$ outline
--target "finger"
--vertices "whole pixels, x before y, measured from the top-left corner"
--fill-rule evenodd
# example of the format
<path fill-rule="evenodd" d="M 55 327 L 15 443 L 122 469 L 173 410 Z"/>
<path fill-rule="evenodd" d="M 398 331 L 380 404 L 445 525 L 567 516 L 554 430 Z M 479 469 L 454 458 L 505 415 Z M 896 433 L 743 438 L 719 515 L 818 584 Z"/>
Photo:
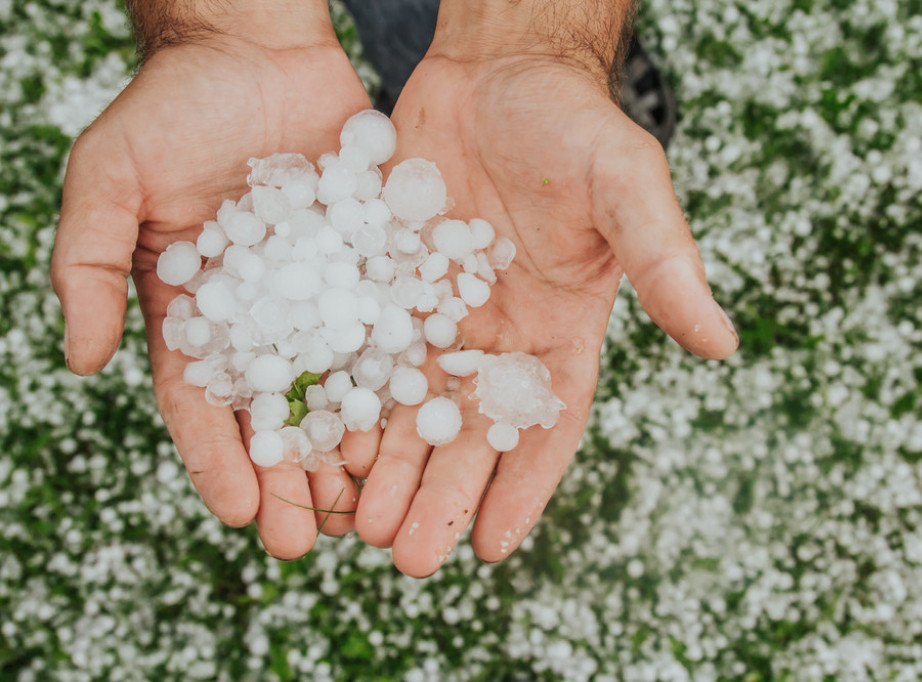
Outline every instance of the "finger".
<path fill-rule="evenodd" d="M 317 469 L 308 474 L 309 485 L 315 508 L 328 511 L 314 512 L 318 529 L 326 535 L 335 536 L 345 535 L 354 529 L 354 514 L 330 513 L 331 512 L 355 512 L 359 497 L 358 490 L 349 474 L 342 467 L 323 463 Z"/>
<path fill-rule="evenodd" d="M 486 442 L 486 431 L 492 421 L 468 410 L 464 417 L 465 426 L 457 438 L 449 444 L 434 449 L 428 463 L 419 489 L 393 543 L 393 558 L 395 566 L 410 577 L 425 577 L 434 574 L 451 553 L 474 514 L 496 465 L 498 454 Z"/>
<path fill-rule="evenodd" d="M 51 265 L 51 282 L 61 302 L 65 321 L 65 355 L 70 370 L 82 375 L 98 372 L 111 358 L 118 346 L 124 324 L 127 296 L 127 281 L 138 232 L 138 213 L 141 201 L 140 191 L 129 163 L 114 144 L 100 145 L 97 130 L 91 126 L 76 143 L 71 154 L 64 183 L 61 213 Z"/>
<path fill-rule="evenodd" d="M 365 542 L 376 547 L 390 547 L 399 528 L 404 519 L 419 485 L 431 448 L 416 432 L 416 420 L 417 408 L 398 405 L 391 412 L 381 440 L 380 453 L 361 492 L 356 515 L 356 529 Z"/>
<path fill-rule="evenodd" d="M 366 432 L 358 431 L 346 431 L 341 442 L 340 451 L 346 463 L 345 467 L 350 474 L 359 478 L 366 478 L 369 474 L 377 456 L 382 438 L 382 428 L 378 425 Z"/>
<path fill-rule="evenodd" d="M 209 510 L 225 524 L 236 527 L 247 525 L 255 517 L 259 503 L 259 491 L 252 464 L 241 438 L 241 428 L 230 407 L 217 407 L 206 403 L 203 389 L 189 385 L 183 379 L 184 368 L 188 360 L 178 352 L 168 352 L 161 334 L 165 304 L 160 300 L 159 313 L 154 312 L 156 296 L 167 298 L 172 296 L 172 288 L 161 286 L 157 293 L 152 294 L 141 278 L 138 283 L 139 295 L 145 315 L 147 335 L 156 400 L 162 416 L 193 483 Z"/>
<path fill-rule="evenodd" d="M 313 548 L 317 535 L 317 526 L 314 512 L 303 507 L 314 507 L 306 473 L 299 464 L 284 462 L 269 468 L 255 466 L 256 474 L 259 482 L 260 502 L 256 520 L 260 538 L 267 552 L 278 559 L 292 560 L 302 557 Z"/>
<path fill-rule="evenodd" d="M 733 354 L 738 345 L 738 337 L 729 319 L 713 298 L 706 281 L 703 263 L 675 195 L 667 160 L 660 145 L 652 136 L 628 121 L 619 119 L 608 126 L 596 148 L 590 183 L 595 224 L 609 243 L 615 255 L 638 294 L 639 300 L 654 322 L 686 349 L 704 358 L 721 359 Z"/>

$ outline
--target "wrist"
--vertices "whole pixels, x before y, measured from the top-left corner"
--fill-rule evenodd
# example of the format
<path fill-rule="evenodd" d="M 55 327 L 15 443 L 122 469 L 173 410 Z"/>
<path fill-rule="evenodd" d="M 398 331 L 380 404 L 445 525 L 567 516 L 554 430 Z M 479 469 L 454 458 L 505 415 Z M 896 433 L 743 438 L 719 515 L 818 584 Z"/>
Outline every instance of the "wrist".
<path fill-rule="evenodd" d="M 161 48 L 174 45 L 220 41 L 227 39 L 245 41 L 265 48 L 284 50 L 336 41 L 328 9 L 327 0 L 214 0 L 207 2 L 198 0 L 127 0 L 126 4 L 142 59 L 146 59 Z"/>
<path fill-rule="evenodd" d="M 437 27 L 430 54 L 443 56 L 460 61 L 471 61 L 518 56 L 544 57 L 584 67 L 601 80 L 606 81 L 616 59 L 623 52 L 618 46 L 628 38 L 636 0 L 604 0 L 588 3 L 583 0 L 455 0 L 441 0 Z"/>

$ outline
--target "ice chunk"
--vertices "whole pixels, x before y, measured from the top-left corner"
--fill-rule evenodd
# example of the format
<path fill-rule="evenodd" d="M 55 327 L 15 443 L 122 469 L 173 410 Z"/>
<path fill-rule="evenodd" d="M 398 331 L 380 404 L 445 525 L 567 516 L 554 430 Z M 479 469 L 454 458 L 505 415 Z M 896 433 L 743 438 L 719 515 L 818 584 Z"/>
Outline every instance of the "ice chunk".
<path fill-rule="evenodd" d="M 212 280 L 202 285 L 196 292 L 196 303 L 203 316 L 214 322 L 222 322 L 231 319 L 237 311 L 236 297 L 233 292 L 225 282 Z"/>
<path fill-rule="evenodd" d="M 336 329 L 325 327 L 321 330 L 321 334 L 334 352 L 342 354 L 348 354 L 358 350 L 365 343 L 367 331 L 364 325 L 360 321 L 356 321 L 343 328 Z"/>
<path fill-rule="evenodd" d="M 188 295 L 182 294 L 172 299 L 168 305 L 166 313 L 167 317 L 174 318 L 182 322 L 197 314 L 198 310 L 194 299 Z"/>
<path fill-rule="evenodd" d="M 294 153 L 277 153 L 262 159 L 254 158 L 248 159 L 248 166 L 252 169 L 247 178 L 248 184 L 252 187 L 263 185 L 279 187 L 296 180 L 301 180 L 316 174 L 313 166 L 303 155 Z"/>
<path fill-rule="evenodd" d="M 354 172 L 342 165 L 337 163 L 324 169 L 318 185 L 317 197 L 320 202 L 329 206 L 339 201 L 349 198 L 357 189 L 357 178 Z"/>
<path fill-rule="evenodd" d="M 445 207 L 447 195 L 445 184 L 439 171 L 434 163 L 420 158 L 406 159 L 392 169 L 383 191 L 383 197 L 394 216 L 406 221 L 425 221 L 435 216 Z"/>
<path fill-rule="evenodd" d="M 560 411 L 567 406 L 552 393 L 550 372 L 536 356 L 518 352 L 497 355 L 484 355 L 481 359 L 478 373 L 474 380 L 477 387 L 473 395 L 480 401 L 479 411 L 495 421 L 499 421 L 518 428 L 525 428 L 537 424 L 547 429 L 556 424 Z"/>
<path fill-rule="evenodd" d="M 325 325 L 333 329 L 345 329 L 356 322 L 359 312 L 358 299 L 354 292 L 346 289 L 330 288 L 321 292 L 318 298 L 318 304 L 320 316 Z"/>
<path fill-rule="evenodd" d="M 227 238 L 217 222 L 213 221 L 209 221 L 204 224 L 204 228 L 197 238 L 196 245 L 197 250 L 201 256 L 208 258 L 216 257 L 222 254 L 229 242 Z"/>
<path fill-rule="evenodd" d="M 406 228 L 396 230 L 393 239 L 394 248 L 402 254 L 414 254 L 418 252 L 421 244 L 421 240 L 418 233 Z"/>
<path fill-rule="evenodd" d="M 464 350 L 443 354 L 438 357 L 437 361 L 442 370 L 451 375 L 461 377 L 472 375 L 477 371 L 484 354 L 482 350 Z"/>
<path fill-rule="evenodd" d="M 278 431 L 283 443 L 283 458 L 288 461 L 295 463 L 301 462 L 311 454 L 313 447 L 305 431 L 298 427 L 289 426 L 285 426 Z"/>
<path fill-rule="evenodd" d="M 274 431 L 267 430 L 255 433 L 251 439 L 249 452 L 251 460 L 258 466 L 267 467 L 274 466 L 284 460 L 284 442 L 281 436 Z"/>
<path fill-rule="evenodd" d="M 495 231 L 492 225 L 484 219 L 475 218 L 469 221 L 469 225 L 471 234 L 471 244 L 473 249 L 478 250 L 486 249 L 493 241 L 495 237 Z"/>
<path fill-rule="evenodd" d="M 373 200 L 379 196 L 382 188 L 382 177 L 380 171 L 376 169 L 362 171 L 357 173 L 356 178 L 357 187 L 353 194 L 354 198 L 363 201 Z"/>
<path fill-rule="evenodd" d="M 446 316 L 438 313 L 436 313 L 427 317 L 424 324 L 424 332 L 426 340 L 432 345 L 438 348 L 447 348 L 454 343 L 457 335 L 457 327 L 456 323 Z"/>
<path fill-rule="evenodd" d="M 387 237 L 385 230 L 379 225 L 365 225 L 354 234 L 352 241 L 354 248 L 363 256 L 367 257 L 382 256 L 385 252 Z"/>
<path fill-rule="evenodd" d="M 327 407 L 329 401 L 327 397 L 325 388 L 320 385 L 311 385 L 305 391 L 305 401 L 310 411 L 321 410 Z"/>
<path fill-rule="evenodd" d="M 342 399 L 341 412 L 341 417 L 347 429 L 351 431 L 369 431 L 376 425 L 380 417 L 381 404 L 380 400 L 373 390 L 360 386 L 350 389 Z"/>
<path fill-rule="evenodd" d="M 167 348 L 171 351 L 179 349 L 186 337 L 183 331 L 183 327 L 184 323 L 179 319 L 172 317 L 165 317 L 162 328 L 162 334 Z"/>
<path fill-rule="evenodd" d="M 398 356 L 398 363 L 406 365 L 410 365 L 414 367 L 419 367 L 426 361 L 428 352 L 427 345 L 424 340 L 417 340 Z"/>
<path fill-rule="evenodd" d="M 288 201 L 290 206 L 294 210 L 311 206 L 314 202 L 316 198 L 316 181 L 312 182 L 307 179 L 300 179 L 287 182 L 280 189 Z"/>
<path fill-rule="evenodd" d="M 406 310 L 394 305 L 388 305 L 383 308 L 379 317 L 373 328 L 372 339 L 383 351 L 390 353 L 399 353 L 409 346 L 413 339 L 413 326 L 411 316 Z"/>
<path fill-rule="evenodd" d="M 496 240 L 490 248 L 488 253 L 490 263 L 496 270 L 504 270 L 508 268 L 516 254 L 516 248 L 514 243 L 510 239 L 502 237 Z"/>
<path fill-rule="evenodd" d="M 242 211 L 236 211 L 228 217 L 226 224 L 222 224 L 226 235 L 233 243 L 243 246 L 251 246 L 262 240 L 266 233 L 266 225 L 260 218 L 250 212 Z"/>
<path fill-rule="evenodd" d="M 157 260 L 157 275 L 165 283 L 171 286 L 179 286 L 187 283 L 198 273 L 202 266 L 201 256 L 193 242 L 181 241 L 170 244 Z"/>
<path fill-rule="evenodd" d="M 304 430 L 313 446 L 315 452 L 329 452 L 338 446 L 345 431 L 345 426 L 337 415 L 327 410 L 316 410 L 308 413 L 301 422 L 300 428 Z"/>
<path fill-rule="evenodd" d="M 256 328 L 256 340 L 266 344 L 274 343 L 282 339 L 291 333 L 293 329 L 289 312 L 289 305 L 284 299 L 273 297 L 263 297 L 256 301 L 251 307 L 249 311 Z"/>
<path fill-rule="evenodd" d="M 370 164 L 381 165 L 393 155 L 396 147 L 396 129 L 388 117 L 380 112 L 371 109 L 367 109 L 354 115 L 347 120 L 340 135 L 340 144 L 343 149 L 354 147 L 363 150 L 366 154 Z"/>
<path fill-rule="evenodd" d="M 282 392 L 287 391 L 293 379 L 293 370 L 291 362 L 283 358 L 273 355 L 261 355 L 251 362 L 246 371 L 245 376 L 254 391 L 267 392 Z"/>
<path fill-rule="evenodd" d="M 343 145 L 339 153 L 339 163 L 350 170 L 356 173 L 367 170 L 370 164 L 370 156 L 368 150 L 360 146 L 354 145 Z"/>
<path fill-rule="evenodd" d="M 191 385 L 203 388 L 207 386 L 213 379 L 223 372 L 225 365 L 223 358 L 210 358 L 192 362 L 185 365 L 183 376 L 184 381 Z"/>
<path fill-rule="evenodd" d="M 366 264 L 366 274 L 371 280 L 384 283 L 388 282 L 394 277 L 396 269 L 396 264 L 392 259 L 387 256 L 376 256 L 369 259 Z"/>
<path fill-rule="evenodd" d="M 444 397 L 437 397 L 426 402 L 418 411 L 416 420 L 417 432 L 421 438 L 431 445 L 436 446 L 444 445 L 454 440 L 460 430 L 462 423 L 462 416 L 456 403 L 451 399 Z"/>
<path fill-rule="evenodd" d="M 331 205 L 327 211 L 327 219 L 334 229 L 335 229 L 346 239 L 351 239 L 352 235 L 364 225 L 364 208 L 360 202 L 351 198 L 347 198 Z"/>
<path fill-rule="evenodd" d="M 285 221 L 291 210 L 289 200 L 282 191 L 274 187 L 264 186 L 254 186 L 252 192 L 255 215 L 265 222 L 273 225 Z"/>
<path fill-rule="evenodd" d="M 430 282 L 434 282 L 442 277 L 447 273 L 449 265 L 449 260 L 447 256 L 439 252 L 434 252 L 429 255 L 424 263 L 419 268 L 420 275 L 424 281 Z"/>
<path fill-rule="evenodd" d="M 434 227 L 432 234 L 432 239 L 436 251 L 453 260 L 460 261 L 471 254 L 473 248 L 471 230 L 466 222 L 459 220 L 445 220 Z"/>
<path fill-rule="evenodd" d="M 306 351 L 300 356 L 302 365 L 306 371 L 317 374 L 321 374 L 330 369 L 334 361 L 334 352 L 322 337 L 316 336 L 311 339 Z"/>
<path fill-rule="evenodd" d="M 517 446 L 519 439 L 519 431 L 516 427 L 500 422 L 496 422 L 488 429 L 487 436 L 487 440 L 490 446 L 499 452 L 506 452 L 512 450 Z"/>
<path fill-rule="evenodd" d="M 365 350 L 356 361 L 352 368 L 352 375 L 357 385 L 376 391 L 386 384 L 393 369 L 393 361 L 392 356 L 379 348 L 372 347 Z"/>
<path fill-rule="evenodd" d="M 233 379 L 226 372 L 221 372 L 211 379 L 208 383 L 205 390 L 205 401 L 212 405 L 222 407 L 231 405 L 234 401 L 236 397 L 236 393 Z"/>
<path fill-rule="evenodd" d="M 389 385 L 391 395 L 396 402 L 405 405 L 419 405 L 425 398 L 428 391 L 428 383 L 426 377 L 420 370 L 410 367 L 397 367 L 390 378 Z"/>
<path fill-rule="evenodd" d="M 462 319 L 467 316 L 468 312 L 466 304 L 462 299 L 455 297 L 449 297 L 439 303 L 436 309 L 440 313 L 457 323 Z"/>
<path fill-rule="evenodd" d="M 468 306 L 475 307 L 479 307 L 486 303 L 490 295 L 490 287 L 487 283 L 470 273 L 462 272 L 457 276 L 457 284 L 460 297 Z"/>
<path fill-rule="evenodd" d="M 423 290 L 421 281 L 415 277 L 403 276 L 398 276 L 394 281 L 391 287 L 391 297 L 394 303 L 403 308 L 408 309 L 414 308 L 418 303 L 423 294 Z"/>

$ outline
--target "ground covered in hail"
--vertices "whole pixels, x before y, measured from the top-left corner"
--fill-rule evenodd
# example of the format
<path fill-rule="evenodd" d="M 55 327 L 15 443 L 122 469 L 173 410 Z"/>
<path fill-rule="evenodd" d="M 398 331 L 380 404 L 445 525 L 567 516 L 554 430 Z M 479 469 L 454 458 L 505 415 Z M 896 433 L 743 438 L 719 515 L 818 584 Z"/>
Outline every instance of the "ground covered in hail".
<path fill-rule="evenodd" d="M 0 678 L 14 680 L 364 679 L 729 680 L 915 680 L 922 677 L 922 421 L 922 325 L 918 303 L 922 294 L 922 4 L 917 0 L 648 0 L 641 11 L 640 34 L 676 88 L 682 117 L 670 153 L 676 183 L 719 299 L 728 307 L 740 331 L 742 350 L 726 364 L 698 362 L 665 338 L 644 315 L 630 289 L 622 290 L 611 321 L 594 415 L 583 447 L 533 537 L 502 565 L 481 566 L 465 543 L 434 578 L 417 582 L 396 573 L 386 552 L 364 546 L 357 538 L 321 542 L 308 558 L 286 564 L 264 556 L 253 529 L 227 530 L 208 514 L 190 485 L 157 414 L 150 387 L 140 313 L 132 302 L 125 341 L 115 360 L 100 376 L 83 381 L 65 371 L 61 349 L 62 321 L 47 277 L 63 164 L 72 138 L 118 90 L 133 65 L 128 31 L 116 0 L 0 0 L 0 492 Z M 345 42 L 357 53 L 354 32 L 337 12 Z"/>

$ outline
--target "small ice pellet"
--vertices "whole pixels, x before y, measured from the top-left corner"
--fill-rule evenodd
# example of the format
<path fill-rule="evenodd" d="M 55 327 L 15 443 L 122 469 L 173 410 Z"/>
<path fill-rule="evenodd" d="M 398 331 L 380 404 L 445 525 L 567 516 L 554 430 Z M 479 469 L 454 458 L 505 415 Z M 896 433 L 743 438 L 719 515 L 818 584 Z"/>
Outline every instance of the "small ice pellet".
<path fill-rule="evenodd" d="M 202 315 L 213 322 L 221 322 L 231 319 L 234 315 L 237 309 L 236 299 L 232 290 L 223 281 L 209 281 L 198 288 L 195 298 Z"/>
<path fill-rule="evenodd" d="M 348 354 L 356 351 L 366 342 L 367 331 L 364 325 L 360 321 L 356 321 L 341 329 L 323 328 L 321 334 L 334 352 L 342 354 Z"/>
<path fill-rule="evenodd" d="M 398 276 L 391 285 L 391 297 L 394 303 L 403 308 L 408 309 L 414 308 L 418 303 L 423 293 L 422 283 L 414 277 Z"/>
<path fill-rule="evenodd" d="M 316 199 L 315 189 L 312 183 L 305 179 L 289 181 L 280 188 L 288 201 L 292 209 L 306 208 L 312 205 Z M 276 225 L 277 231 L 278 234 L 278 225 Z"/>
<path fill-rule="evenodd" d="M 363 209 L 365 213 L 365 220 L 369 225 L 383 226 L 392 218 L 391 213 L 386 203 L 382 199 L 374 198 L 365 202 Z"/>
<path fill-rule="evenodd" d="M 415 254 L 419 249 L 421 241 L 419 234 L 409 229 L 404 228 L 397 231 L 394 237 L 394 245 L 398 251 L 404 254 Z"/>
<path fill-rule="evenodd" d="M 329 286 L 340 289 L 353 290 L 360 280 L 360 272 L 356 266 L 347 262 L 334 262 L 329 264 L 324 272 L 323 279 Z"/>
<path fill-rule="evenodd" d="M 362 256 L 369 257 L 382 256 L 385 251 L 387 239 L 387 234 L 383 228 L 377 225 L 365 225 L 354 234 L 352 238 L 352 243 L 354 247 Z"/>
<path fill-rule="evenodd" d="M 314 450 L 318 452 L 328 452 L 334 449 L 340 442 L 345 430 L 345 426 L 339 417 L 328 410 L 316 410 L 308 413 L 301 422 L 300 427 L 304 430 L 313 446 Z"/>
<path fill-rule="evenodd" d="M 366 264 L 366 274 L 371 280 L 379 282 L 388 282 L 394 277 L 396 269 L 396 263 L 389 256 L 376 256 L 368 260 Z"/>
<path fill-rule="evenodd" d="M 225 234 L 234 243 L 241 246 L 251 246 L 256 244 L 263 239 L 266 233 L 266 225 L 260 218 L 253 214 L 245 211 L 236 211 L 228 218 L 227 223 L 224 227 Z"/>
<path fill-rule="evenodd" d="M 384 386 L 392 372 L 394 364 L 391 355 L 378 348 L 372 347 L 365 350 L 356 361 L 351 370 L 352 377 L 357 385 L 376 391 Z"/>
<path fill-rule="evenodd" d="M 389 353 L 399 353 L 409 346 L 413 339 L 413 328 L 412 319 L 408 311 L 395 305 L 388 305 L 383 308 L 377 322 L 373 325 L 372 339 L 381 349 Z"/>
<path fill-rule="evenodd" d="M 356 148 L 363 150 L 366 154 L 370 164 L 380 165 L 387 161 L 394 153 L 396 146 L 396 129 L 388 117 L 382 113 L 372 109 L 367 109 L 356 114 L 349 118 L 344 125 L 340 135 L 340 144 L 343 149 Z"/>
<path fill-rule="evenodd" d="M 367 432 L 375 426 L 380 418 L 381 404 L 380 400 L 373 390 L 359 386 L 350 389 L 342 399 L 341 410 L 341 417 L 347 429 L 351 431 L 360 431 Z"/>
<path fill-rule="evenodd" d="M 275 272 L 273 277 L 276 290 L 286 298 L 295 301 L 305 301 L 314 297 L 320 292 L 323 284 L 320 276 L 316 271 L 302 263 L 290 263 Z"/>
<path fill-rule="evenodd" d="M 329 375 L 324 383 L 324 387 L 328 400 L 332 402 L 341 402 L 347 392 L 353 388 L 352 380 L 348 372 L 344 371 L 338 371 Z"/>
<path fill-rule="evenodd" d="M 382 180 L 380 171 L 374 169 L 362 171 L 357 173 L 356 178 L 357 187 L 353 195 L 354 198 L 361 201 L 366 201 L 374 199 L 379 196 L 382 186 Z"/>
<path fill-rule="evenodd" d="M 425 403 L 418 411 L 416 420 L 417 432 L 421 438 L 431 445 L 436 446 L 444 445 L 454 440 L 460 431 L 462 423 L 462 418 L 459 408 L 451 399 L 444 397 L 437 397 Z"/>
<path fill-rule="evenodd" d="M 247 351 L 235 351 L 231 357 L 231 365 L 236 372 L 243 373 L 256 356 L 255 352 Z"/>
<path fill-rule="evenodd" d="M 519 430 L 515 427 L 505 423 L 497 422 L 492 425 L 488 430 L 487 435 L 487 440 L 490 446 L 499 452 L 506 452 L 512 450 L 517 446 L 519 439 Z"/>
<path fill-rule="evenodd" d="M 457 336 L 457 327 L 456 323 L 446 316 L 438 313 L 436 313 L 427 317 L 424 324 L 424 332 L 426 340 L 432 345 L 438 348 L 447 348 L 453 344 Z"/>
<path fill-rule="evenodd" d="M 329 403 L 325 388 L 318 384 L 310 386 L 305 390 L 305 402 L 311 411 L 324 409 Z"/>
<path fill-rule="evenodd" d="M 165 283 L 171 286 L 179 286 L 187 283 L 198 273 L 202 266 L 201 255 L 193 242 L 181 241 L 170 244 L 157 260 L 157 275 Z"/>
<path fill-rule="evenodd" d="M 285 397 L 279 393 L 259 393 L 253 398 L 249 409 L 252 428 L 256 431 L 275 430 L 280 429 L 290 414 L 290 408 Z"/>
<path fill-rule="evenodd" d="M 308 348 L 303 355 L 304 360 L 303 365 L 306 371 L 313 373 L 320 374 L 330 369 L 334 361 L 334 352 L 326 342 L 318 336 L 313 338 L 310 343 Z"/>
<path fill-rule="evenodd" d="M 200 255 L 207 258 L 212 258 L 221 255 L 229 242 L 218 224 L 212 220 L 205 223 L 204 228 L 196 240 L 196 247 Z"/>
<path fill-rule="evenodd" d="M 300 462 L 310 455 L 312 451 L 312 445 L 306 433 L 298 427 L 289 425 L 280 429 L 278 433 L 282 439 L 283 443 L 283 458 L 288 461 L 295 463 Z"/>
<path fill-rule="evenodd" d="M 341 234 L 335 230 L 332 226 L 326 225 L 317 232 L 316 239 L 316 247 L 319 252 L 325 254 L 331 254 L 336 253 L 343 248 L 343 238 Z"/>
<path fill-rule="evenodd" d="M 363 324 L 372 325 L 380 318 L 381 308 L 376 299 L 368 296 L 359 297 L 359 319 Z"/>
<path fill-rule="evenodd" d="M 477 307 L 484 305 L 489 298 L 490 294 L 490 286 L 485 282 L 474 275 L 469 273 L 461 272 L 457 278 L 457 284 L 460 297 L 468 306 Z"/>
<path fill-rule="evenodd" d="M 426 361 L 428 353 L 427 344 L 420 340 L 413 343 L 404 351 L 399 356 L 401 362 L 415 367 L 419 367 Z"/>
<path fill-rule="evenodd" d="M 370 156 L 368 151 L 361 146 L 353 145 L 343 145 L 339 153 L 339 163 L 356 173 L 367 170 L 370 164 Z"/>
<path fill-rule="evenodd" d="M 183 331 L 183 327 L 184 323 L 179 319 L 170 317 L 166 317 L 163 322 L 162 331 L 162 336 L 169 351 L 178 350 L 186 337 Z"/>
<path fill-rule="evenodd" d="M 319 310 L 315 301 L 311 300 L 305 301 L 294 301 L 289 308 L 289 313 L 291 322 L 295 329 L 302 330 L 308 330 L 321 325 L 321 320 Z"/>
<path fill-rule="evenodd" d="M 453 260 L 460 261 L 472 253 L 472 241 L 471 232 L 468 224 L 460 220 L 446 220 L 436 225 L 432 233 L 432 238 L 436 251 Z"/>
<path fill-rule="evenodd" d="M 264 276 L 266 272 L 266 265 L 264 260 L 254 253 L 248 252 L 240 256 L 236 264 L 236 268 L 239 273 L 241 278 L 246 282 L 254 283 L 260 281 Z"/>
<path fill-rule="evenodd" d="M 203 388 L 216 376 L 222 371 L 220 365 L 209 359 L 187 363 L 184 369 L 183 378 L 185 382 L 191 385 Z"/>
<path fill-rule="evenodd" d="M 474 218 L 469 221 L 469 225 L 471 233 L 471 241 L 473 249 L 478 250 L 486 249 L 493 241 L 495 237 L 495 231 L 492 225 L 485 220 L 478 218 Z"/>
<path fill-rule="evenodd" d="M 284 442 L 281 436 L 274 431 L 259 431 L 254 434 L 250 441 L 250 449 L 249 454 L 251 459 L 256 465 L 264 467 L 272 467 L 284 460 Z"/>
<path fill-rule="evenodd" d="M 420 404 L 425 398 L 428 392 L 428 383 L 426 377 L 420 370 L 410 367 L 397 367 L 390 378 L 389 385 L 391 396 L 398 403 L 411 406 Z"/>
<path fill-rule="evenodd" d="M 265 222 L 273 225 L 285 220 L 291 211 L 291 207 L 287 198 L 281 190 L 271 186 L 253 186 L 252 195 L 254 207 L 254 213 Z"/>
<path fill-rule="evenodd" d="M 293 248 L 292 244 L 285 238 L 276 234 L 269 237 L 265 243 L 264 254 L 266 258 L 272 261 L 292 261 Z M 285 226 L 289 223 L 281 223 Z"/>
<path fill-rule="evenodd" d="M 246 371 L 245 376 L 250 385 L 255 391 L 272 392 L 283 392 L 287 390 L 293 379 L 293 372 L 291 363 L 286 359 L 273 355 L 261 355 L 251 362 Z"/>
<path fill-rule="evenodd" d="M 468 315 L 466 303 L 462 299 L 455 297 L 450 297 L 439 303 L 437 307 L 438 312 L 445 315 L 456 323 Z"/>
<path fill-rule="evenodd" d="M 364 225 L 364 208 L 360 202 L 352 198 L 346 198 L 329 207 L 327 211 L 327 219 L 332 226 L 345 238 L 350 238 L 359 229 Z"/>
<path fill-rule="evenodd" d="M 296 153 L 276 153 L 264 158 L 250 158 L 246 164 L 252 169 L 247 177 L 247 181 L 250 186 L 265 185 L 280 187 L 296 180 L 315 176 L 314 167 L 303 155 Z"/>
<path fill-rule="evenodd" d="M 195 317 L 186 321 L 183 326 L 183 330 L 189 343 L 199 347 L 203 346 L 211 340 L 212 334 L 212 323 L 204 317 Z"/>
<path fill-rule="evenodd" d="M 502 237 L 496 240 L 490 248 L 488 252 L 489 260 L 494 269 L 501 270 L 507 269 L 513 260 L 516 254 L 516 248 L 514 242 L 507 238 Z"/>
<path fill-rule="evenodd" d="M 412 158 L 402 162 L 392 169 L 383 190 L 383 197 L 394 216 L 406 221 L 425 221 L 435 216 L 445 207 L 447 196 L 446 188 L 440 172 L 435 164 L 424 159 Z"/>
<path fill-rule="evenodd" d="M 484 353 L 480 350 L 463 350 L 444 354 L 438 357 L 437 362 L 442 370 L 453 376 L 460 377 L 468 376 L 477 372 Z"/>
<path fill-rule="evenodd" d="M 434 282 L 442 277 L 448 272 L 449 264 L 449 260 L 447 256 L 439 252 L 434 252 L 429 255 L 424 263 L 419 268 L 420 275 L 423 280 L 429 282 Z"/>
<path fill-rule="evenodd" d="M 355 172 L 338 163 L 324 169 L 318 185 L 317 199 L 328 206 L 348 198 L 357 190 L 357 180 Z"/>
<path fill-rule="evenodd" d="M 319 313 L 324 325 L 333 329 L 344 329 L 354 323 L 358 318 L 359 309 L 357 296 L 351 290 L 331 288 L 323 291 L 319 294 L 318 301 Z"/>

